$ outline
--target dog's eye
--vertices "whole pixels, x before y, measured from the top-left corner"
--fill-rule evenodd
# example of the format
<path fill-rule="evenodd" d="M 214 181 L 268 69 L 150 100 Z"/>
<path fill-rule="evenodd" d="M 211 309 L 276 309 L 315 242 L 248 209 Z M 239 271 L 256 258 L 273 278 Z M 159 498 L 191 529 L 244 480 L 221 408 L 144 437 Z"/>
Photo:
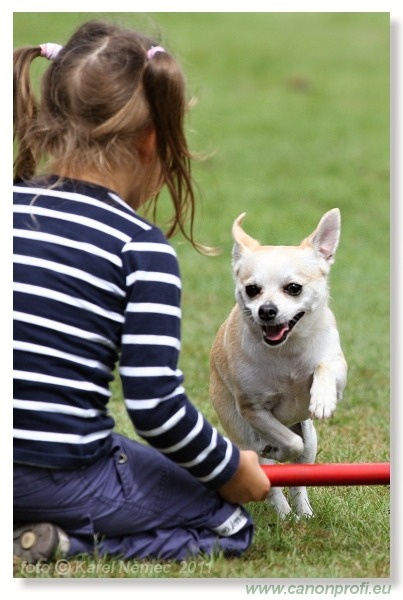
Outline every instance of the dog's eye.
<path fill-rule="evenodd" d="M 248 297 L 252 298 L 256 296 L 260 293 L 261 289 L 259 286 L 255 285 L 247 285 L 245 288 L 246 293 L 248 296 Z"/>
<path fill-rule="evenodd" d="M 302 285 L 295 283 L 289 283 L 284 289 L 285 292 L 290 295 L 294 296 L 298 296 L 302 291 Z"/>

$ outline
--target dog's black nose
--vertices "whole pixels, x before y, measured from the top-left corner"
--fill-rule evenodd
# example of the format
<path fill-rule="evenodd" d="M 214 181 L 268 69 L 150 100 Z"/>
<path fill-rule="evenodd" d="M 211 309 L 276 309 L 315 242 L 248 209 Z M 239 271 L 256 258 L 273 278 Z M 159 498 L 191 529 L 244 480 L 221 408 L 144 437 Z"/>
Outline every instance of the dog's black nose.
<path fill-rule="evenodd" d="M 261 320 L 264 321 L 269 321 L 273 320 L 276 316 L 278 312 L 277 308 L 274 304 L 270 303 L 269 304 L 265 304 L 260 306 L 258 313 Z"/>

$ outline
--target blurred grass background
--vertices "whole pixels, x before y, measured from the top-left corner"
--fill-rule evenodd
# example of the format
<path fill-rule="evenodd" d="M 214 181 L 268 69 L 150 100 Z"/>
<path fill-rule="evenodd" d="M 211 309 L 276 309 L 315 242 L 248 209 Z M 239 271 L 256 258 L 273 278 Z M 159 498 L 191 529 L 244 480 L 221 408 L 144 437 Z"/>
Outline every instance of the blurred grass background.
<path fill-rule="evenodd" d="M 78 24 L 90 18 L 106 18 L 154 34 L 181 61 L 188 80 L 189 94 L 199 100 L 189 115 L 189 137 L 192 150 L 208 155 L 208 159 L 194 165 L 194 175 L 200 191 L 200 206 L 196 222 L 197 241 L 221 248 L 219 257 L 202 257 L 179 237 L 172 240 L 179 256 L 183 281 L 183 336 L 181 364 L 189 397 L 216 426 L 220 427 L 208 400 L 208 355 L 216 332 L 235 301 L 230 264 L 232 220 L 245 211 L 245 230 L 263 243 L 296 244 L 312 231 L 325 211 L 339 206 L 342 216 L 341 241 L 331 275 L 331 305 L 336 316 L 350 372 L 345 397 L 331 421 L 318 424 L 319 462 L 367 462 L 390 461 L 389 249 L 389 13 L 251 13 L 14 13 L 14 46 L 66 41 Z M 385 487 L 313 488 L 310 494 L 317 518 L 307 523 L 278 522 L 266 506 L 249 505 L 257 523 L 255 543 L 244 557 L 235 561 L 217 558 L 209 577 L 363 577 L 389 577 L 389 489 Z M 117 379 L 112 406 L 119 432 L 134 436 L 125 412 Z M 47 61 L 34 62 L 33 75 L 38 81 Z M 163 198 L 160 223 L 163 227 L 170 208 Z"/>

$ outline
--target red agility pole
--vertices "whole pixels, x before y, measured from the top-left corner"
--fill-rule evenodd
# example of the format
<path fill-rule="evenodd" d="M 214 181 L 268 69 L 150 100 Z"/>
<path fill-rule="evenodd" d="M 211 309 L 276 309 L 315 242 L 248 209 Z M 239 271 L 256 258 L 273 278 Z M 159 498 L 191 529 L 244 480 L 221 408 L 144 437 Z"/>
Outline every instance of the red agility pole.
<path fill-rule="evenodd" d="M 262 465 L 262 468 L 270 480 L 272 487 L 289 486 L 340 486 L 363 485 L 390 485 L 390 463 L 345 463 L 335 464 L 329 463 L 327 464 L 282 464 Z"/>

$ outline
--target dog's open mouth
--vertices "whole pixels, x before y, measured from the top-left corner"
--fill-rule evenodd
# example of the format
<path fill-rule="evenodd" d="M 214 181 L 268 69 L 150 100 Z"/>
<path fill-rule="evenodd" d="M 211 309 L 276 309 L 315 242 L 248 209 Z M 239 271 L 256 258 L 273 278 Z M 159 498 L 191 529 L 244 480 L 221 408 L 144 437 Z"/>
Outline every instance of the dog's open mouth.
<path fill-rule="evenodd" d="M 285 341 L 290 332 L 296 324 L 303 316 L 306 313 L 300 312 L 292 318 L 289 322 L 275 325 L 265 325 L 262 327 L 263 333 L 263 338 L 265 342 L 269 345 L 274 346 L 280 344 Z"/>

